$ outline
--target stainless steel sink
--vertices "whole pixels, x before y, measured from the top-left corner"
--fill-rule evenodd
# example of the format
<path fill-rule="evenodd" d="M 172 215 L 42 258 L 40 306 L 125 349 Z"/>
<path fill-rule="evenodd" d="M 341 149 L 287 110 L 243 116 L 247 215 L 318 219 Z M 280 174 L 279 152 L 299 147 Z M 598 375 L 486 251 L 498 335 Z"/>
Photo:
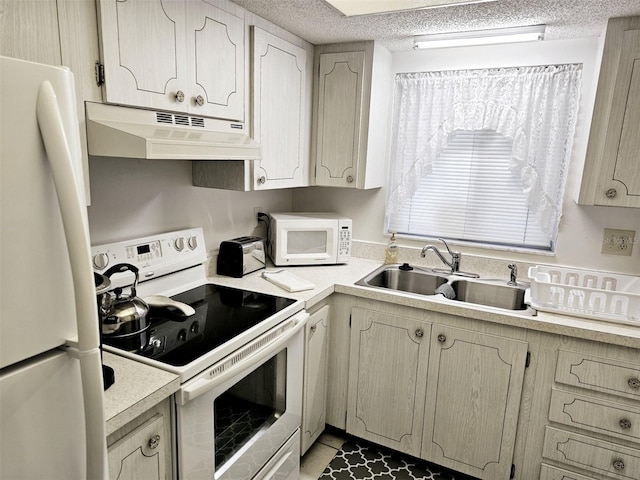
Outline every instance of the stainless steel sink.
<path fill-rule="evenodd" d="M 384 265 L 355 283 L 357 285 L 382 288 L 424 295 L 434 295 L 437 288 L 448 281 L 449 278 L 431 270 L 414 267 L 394 265 Z"/>
<path fill-rule="evenodd" d="M 524 299 L 526 290 L 528 285 L 523 283 L 516 286 L 508 285 L 505 280 L 474 280 L 461 279 L 457 280 L 453 280 L 450 284 L 455 294 L 454 300 L 510 310 L 526 310 L 528 307 Z"/>

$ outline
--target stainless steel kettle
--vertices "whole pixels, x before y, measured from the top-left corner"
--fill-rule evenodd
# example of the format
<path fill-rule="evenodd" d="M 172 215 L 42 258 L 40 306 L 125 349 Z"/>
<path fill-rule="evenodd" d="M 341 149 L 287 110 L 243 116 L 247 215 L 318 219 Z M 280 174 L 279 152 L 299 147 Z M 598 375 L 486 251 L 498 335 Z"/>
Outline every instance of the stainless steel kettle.
<path fill-rule="evenodd" d="M 139 277 L 139 270 L 134 265 L 123 263 L 115 265 L 106 271 L 103 275 L 109 278 L 116 273 L 123 273 L 130 270 L 135 276 L 134 283 L 130 286 L 130 295 L 123 295 L 123 289 L 119 287 L 103 296 L 100 304 L 101 329 L 103 342 L 130 351 L 140 351 L 146 347 L 149 339 L 149 332 L 150 324 L 147 318 L 149 307 L 145 301 L 135 295 Z"/>

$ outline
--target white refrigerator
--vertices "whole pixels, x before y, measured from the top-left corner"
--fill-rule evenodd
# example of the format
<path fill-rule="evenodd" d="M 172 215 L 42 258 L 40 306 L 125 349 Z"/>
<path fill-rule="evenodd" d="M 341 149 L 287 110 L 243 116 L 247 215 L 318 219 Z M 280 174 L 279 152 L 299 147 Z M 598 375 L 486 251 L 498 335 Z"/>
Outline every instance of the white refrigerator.
<path fill-rule="evenodd" d="M 73 76 L 69 69 L 0 57 L 0 479 L 12 480 L 25 479 L 103 479 L 107 477 L 106 442 L 103 406 L 103 386 L 95 289 L 91 261 L 83 170 Z"/>

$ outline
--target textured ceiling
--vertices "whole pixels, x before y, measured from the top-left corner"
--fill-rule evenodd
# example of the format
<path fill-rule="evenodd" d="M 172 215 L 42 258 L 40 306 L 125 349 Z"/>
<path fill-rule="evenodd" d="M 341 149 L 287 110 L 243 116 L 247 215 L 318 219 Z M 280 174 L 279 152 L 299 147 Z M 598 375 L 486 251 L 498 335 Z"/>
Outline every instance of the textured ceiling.
<path fill-rule="evenodd" d="M 318 44 L 362 40 L 378 40 L 392 51 L 412 49 L 412 35 L 486 29 L 541 24 L 547 24 L 546 39 L 574 38 L 600 35 L 604 30 L 608 17 L 640 15 L 640 0 L 501 0 L 493 2 L 382 14 L 345 17 L 323 0 L 231 0 L 235 3 L 313 44 Z"/>

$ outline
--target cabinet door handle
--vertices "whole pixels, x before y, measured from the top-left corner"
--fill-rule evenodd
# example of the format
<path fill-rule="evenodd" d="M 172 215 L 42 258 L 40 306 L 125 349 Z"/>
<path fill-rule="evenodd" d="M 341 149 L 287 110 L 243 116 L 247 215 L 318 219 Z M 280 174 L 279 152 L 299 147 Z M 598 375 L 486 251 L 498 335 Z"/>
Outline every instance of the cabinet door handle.
<path fill-rule="evenodd" d="M 184 101 L 185 97 L 184 91 L 178 90 L 175 95 L 176 100 L 181 103 L 182 102 Z"/>
<path fill-rule="evenodd" d="M 621 459 L 617 459 L 612 462 L 612 464 L 613 468 L 617 471 L 621 471 L 624 470 L 625 466 L 624 461 Z"/>
<path fill-rule="evenodd" d="M 148 445 L 150 449 L 154 449 L 158 447 L 161 439 L 160 435 L 156 434 L 151 437 L 148 442 Z"/>
<path fill-rule="evenodd" d="M 636 389 L 640 389 L 640 379 L 636 378 L 631 378 L 628 380 L 628 384 L 630 388 Z"/>
<path fill-rule="evenodd" d="M 353 176 L 349 175 L 346 178 L 347 183 L 353 183 L 354 179 Z"/>
<path fill-rule="evenodd" d="M 310 327 L 310 331 L 311 333 L 315 333 L 317 329 L 317 327 L 318 326 L 314 325 Z"/>
<path fill-rule="evenodd" d="M 439 334 L 437 337 L 438 342 L 443 343 L 445 343 L 447 339 L 446 335 L 442 334 Z"/>
<path fill-rule="evenodd" d="M 605 195 L 607 198 L 612 199 L 616 197 L 617 195 L 617 190 L 613 188 L 609 188 L 611 189 L 606 190 Z"/>
<path fill-rule="evenodd" d="M 199 95 L 196 97 L 195 98 L 195 103 L 199 106 L 205 105 L 204 104 L 204 100 L 203 96 Z"/>
<path fill-rule="evenodd" d="M 627 430 L 631 428 L 632 425 L 630 420 L 624 418 L 619 421 L 619 425 L 623 430 Z"/>
<path fill-rule="evenodd" d="M 424 333 L 422 329 L 416 329 L 415 333 L 416 337 L 421 338 L 423 337 Z"/>
<path fill-rule="evenodd" d="M 261 184 L 265 184 L 266 182 L 266 177 L 264 176 L 262 176 L 258 178 L 258 183 Z"/>

